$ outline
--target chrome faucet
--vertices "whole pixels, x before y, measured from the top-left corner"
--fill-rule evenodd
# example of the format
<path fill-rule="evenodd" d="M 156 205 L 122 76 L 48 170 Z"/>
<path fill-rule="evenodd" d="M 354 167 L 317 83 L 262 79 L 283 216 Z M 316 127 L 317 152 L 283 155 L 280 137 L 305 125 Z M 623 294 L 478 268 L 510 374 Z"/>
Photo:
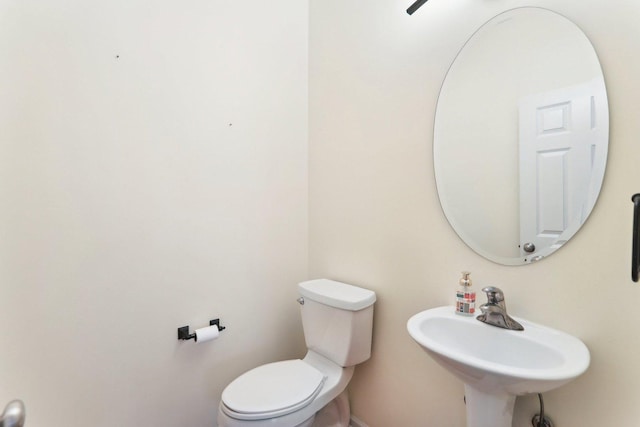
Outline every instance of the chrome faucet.
<path fill-rule="evenodd" d="M 523 326 L 512 318 L 507 313 L 506 304 L 502 290 L 496 287 L 490 286 L 482 289 L 482 291 L 486 293 L 488 301 L 479 307 L 483 314 L 478 315 L 476 319 L 487 324 L 511 330 L 516 330 L 520 331 L 524 330 Z"/>

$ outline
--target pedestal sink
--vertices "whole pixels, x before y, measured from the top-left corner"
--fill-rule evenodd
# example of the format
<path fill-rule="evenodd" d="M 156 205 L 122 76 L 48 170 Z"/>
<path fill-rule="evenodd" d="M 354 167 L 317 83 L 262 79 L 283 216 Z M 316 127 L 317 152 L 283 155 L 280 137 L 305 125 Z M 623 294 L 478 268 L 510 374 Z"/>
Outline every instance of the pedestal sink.
<path fill-rule="evenodd" d="M 582 341 L 568 334 L 515 317 L 524 327 L 524 331 L 513 331 L 485 324 L 472 317 L 461 316 L 454 313 L 454 307 L 446 306 L 423 311 L 410 318 L 407 325 L 408 333 L 437 362 L 465 383 L 467 427 L 511 427 L 516 396 L 532 393 L 542 393 L 559 387 L 585 372 L 590 362 L 589 351 Z"/>

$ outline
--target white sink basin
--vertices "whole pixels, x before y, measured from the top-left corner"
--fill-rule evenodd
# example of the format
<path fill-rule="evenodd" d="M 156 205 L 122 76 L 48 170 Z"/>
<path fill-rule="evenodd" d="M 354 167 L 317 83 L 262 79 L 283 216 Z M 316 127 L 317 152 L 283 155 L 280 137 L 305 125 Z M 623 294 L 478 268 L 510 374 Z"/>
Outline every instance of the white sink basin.
<path fill-rule="evenodd" d="M 587 348 L 579 339 L 562 332 L 514 317 L 519 322 L 525 327 L 524 331 L 513 331 L 485 324 L 472 317 L 456 315 L 453 307 L 440 307 L 421 312 L 410 318 L 407 325 L 408 332 L 417 343 L 440 364 L 464 382 L 467 405 L 467 425 L 471 427 L 478 426 L 510 427 L 516 395 L 544 392 L 558 387 L 570 381 L 586 371 L 590 362 L 590 356 Z"/>

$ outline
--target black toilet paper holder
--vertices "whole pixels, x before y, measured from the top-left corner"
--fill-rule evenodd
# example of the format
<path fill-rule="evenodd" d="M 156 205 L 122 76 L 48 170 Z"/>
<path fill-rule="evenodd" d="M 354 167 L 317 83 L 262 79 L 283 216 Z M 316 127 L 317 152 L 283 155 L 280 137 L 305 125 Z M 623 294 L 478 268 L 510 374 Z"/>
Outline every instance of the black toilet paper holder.
<path fill-rule="evenodd" d="M 190 334 L 189 331 L 189 326 L 184 326 L 177 329 L 178 335 L 178 340 L 185 340 L 196 339 L 196 333 Z M 214 319 L 209 322 L 209 326 L 217 326 L 219 332 L 227 328 L 220 325 L 220 319 Z"/>

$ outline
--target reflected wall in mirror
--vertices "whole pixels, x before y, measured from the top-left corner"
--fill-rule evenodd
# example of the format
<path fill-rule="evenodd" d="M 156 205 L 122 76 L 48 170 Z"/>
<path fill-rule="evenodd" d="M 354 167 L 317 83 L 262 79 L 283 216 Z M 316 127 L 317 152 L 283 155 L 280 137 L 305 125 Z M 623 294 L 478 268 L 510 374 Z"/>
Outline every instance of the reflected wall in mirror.
<path fill-rule="evenodd" d="M 468 246 L 487 259 L 506 265 L 520 265 L 540 260 L 563 246 L 580 228 L 594 207 L 604 178 L 609 134 L 608 107 L 603 74 L 594 48 L 581 30 L 567 18 L 546 9 L 525 7 L 504 12 L 485 23 L 465 44 L 449 69 L 439 95 L 434 125 L 434 165 L 437 188 L 443 210 L 452 227 Z"/>

